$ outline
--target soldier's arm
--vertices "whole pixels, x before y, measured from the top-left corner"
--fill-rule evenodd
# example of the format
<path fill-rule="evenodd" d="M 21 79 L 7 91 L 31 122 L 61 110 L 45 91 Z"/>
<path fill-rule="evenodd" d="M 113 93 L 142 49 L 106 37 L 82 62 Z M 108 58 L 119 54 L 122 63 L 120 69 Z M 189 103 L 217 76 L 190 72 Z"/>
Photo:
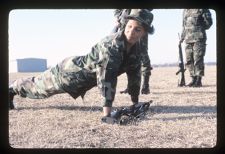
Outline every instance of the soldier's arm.
<path fill-rule="evenodd" d="M 115 95 L 116 91 L 117 79 L 117 75 L 119 71 L 119 67 L 121 63 L 121 58 L 118 52 L 112 52 L 111 50 L 109 54 L 109 48 L 107 44 L 105 45 L 101 45 L 100 50 L 99 57 L 100 61 L 99 64 L 96 65 L 97 81 L 98 88 L 100 89 L 104 98 L 103 106 L 106 107 L 111 107 L 114 100 Z"/>
<path fill-rule="evenodd" d="M 140 48 L 141 53 L 142 69 L 142 73 L 144 76 L 147 75 L 151 75 L 151 71 L 152 69 L 150 59 L 148 53 L 148 35 L 145 36 L 145 37 L 141 39 L 140 46 L 141 50 Z"/>
<path fill-rule="evenodd" d="M 132 70 L 130 70 L 127 72 L 128 84 L 128 93 L 130 94 L 131 98 L 131 99 L 133 103 L 134 104 L 138 103 L 139 99 L 138 101 L 139 97 L 140 90 L 141 78 L 141 73 L 140 68 L 141 70 L 141 65 L 139 65 L 136 69 Z"/>
<path fill-rule="evenodd" d="M 150 59 L 148 54 L 143 54 L 142 57 L 142 72 L 143 76 L 150 76 L 151 74 L 152 67 L 151 64 Z"/>
<path fill-rule="evenodd" d="M 141 47 L 142 55 L 141 53 L 142 68 L 142 73 L 144 76 L 149 75 L 151 75 L 151 71 L 152 69 L 150 59 L 148 53 L 148 35 L 144 37 L 141 41 Z"/>
<path fill-rule="evenodd" d="M 124 9 L 115 9 L 114 12 L 114 18 L 115 16 L 118 20 L 119 19 L 123 10 Z"/>

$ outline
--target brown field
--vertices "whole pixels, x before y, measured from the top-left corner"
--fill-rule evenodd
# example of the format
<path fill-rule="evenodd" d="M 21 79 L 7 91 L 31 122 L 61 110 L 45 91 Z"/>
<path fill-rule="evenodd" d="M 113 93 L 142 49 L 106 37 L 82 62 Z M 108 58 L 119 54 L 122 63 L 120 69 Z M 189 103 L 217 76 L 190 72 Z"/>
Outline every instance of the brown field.
<path fill-rule="evenodd" d="M 210 148 L 216 146 L 217 140 L 217 112 L 216 108 L 217 104 L 216 77 L 216 66 L 206 66 L 205 73 L 203 80 L 203 87 L 199 88 L 177 87 L 178 78 L 175 74 L 177 67 L 154 67 L 150 81 L 151 93 L 148 95 L 140 95 L 140 102 L 154 100 L 145 118 L 135 124 L 131 125 L 122 126 L 115 124 L 114 125 L 101 123 L 102 111 L 101 97 L 97 88 L 94 88 L 87 92 L 84 101 L 80 98 L 75 100 L 67 94 L 56 95 L 47 99 L 34 100 L 15 96 L 14 100 L 18 109 L 9 111 L 9 143 L 14 148 Z M 118 93 L 126 87 L 126 75 L 121 75 L 118 80 L 117 91 L 115 100 L 113 106 L 118 107 L 131 105 L 130 98 L 128 95 Z M 13 73 L 9 74 L 10 80 L 22 77 L 26 77 L 34 75 L 34 73 Z M 191 81 L 186 71 L 186 82 Z"/>

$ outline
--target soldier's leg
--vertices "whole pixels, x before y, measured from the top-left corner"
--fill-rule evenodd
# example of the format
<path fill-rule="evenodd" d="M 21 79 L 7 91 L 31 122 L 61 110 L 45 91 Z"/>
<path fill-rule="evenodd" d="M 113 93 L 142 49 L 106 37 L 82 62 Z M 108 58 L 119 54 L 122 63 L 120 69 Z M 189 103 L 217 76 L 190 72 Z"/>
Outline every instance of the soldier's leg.
<path fill-rule="evenodd" d="M 141 93 L 144 94 L 149 94 L 150 93 L 150 89 L 149 82 L 151 74 L 152 67 L 149 65 L 147 67 L 143 67 L 142 65 L 142 73 L 143 79 Z"/>
<path fill-rule="evenodd" d="M 9 87 L 10 102 L 9 102 L 11 107 L 9 108 L 13 109 L 13 99 L 14 95 L 19 95 L 22 97 L 26 97 L 34 99 L 37 99 L 46 98 L 55 94 L 63 93 L 64 91 L 59 85 L 58 80 L 57 82 L 57 77 L 52 71 L 54 68 L 47 70 L 39 75 L 35 77 L 24 79 L 19 79 L 12 82 Z"/>
<path fill-rule="evenodd" d="M 186 59 L 186 67 L 189 71 L 190 75 L 192 79 L 190 83 L 187 84 L 187 86 L 191 87 L 195 84 L 196 80 L 196 77 L 194 71 L 194 64 L 193 49 L 193 45 L 195 44 L 191 43 L 187 43 L 185 47 Z"/>
<path fill-rule="evenodd" d="M 194 50 L 194 72 L 197 79 L 196 78 L 196 82 L 194 86 L 197 87 L 201 87 L 202 85 L 202 81 L 201 83 L 202 77 L 203 75 L 204 77 L 204 60 L 206 45 L 204 41 L 202 42 L 196 42 L 193 48 Z"/>
<path fill-rule="evenodd" d="M 148 94 L 150 93 L 149 80 L 151 73 L 152 68 L 151 65 L 150 59 L 148 53 L 148 35 L 146 35 L 142 38 L 141 43 L 142 52 L 143 52 L 141 59 L 142 57 L 142 69 L 141 67 L 142 71 L 143 81 L 141 92 L 143 94 Z"/>
<path fill-rule="evenodd" d="M 144 57 L 141 59 L 143 59 L 142 62 L 142 66 L 141 70 L 142 68 L 142 73 L 143 79 L 141 93 L 144 94 L 149 94 L 150 92 L 149 80 L 150 78 L 152 68 L 150 62 L 149 56 L 147 54 L 144 59 Z"/>
<path fill-rule="evenodd" d="M 127 86 L 125 90 L 119 92 L 122 94 L 127 94 L 128 92 L 128 83 Z"/>

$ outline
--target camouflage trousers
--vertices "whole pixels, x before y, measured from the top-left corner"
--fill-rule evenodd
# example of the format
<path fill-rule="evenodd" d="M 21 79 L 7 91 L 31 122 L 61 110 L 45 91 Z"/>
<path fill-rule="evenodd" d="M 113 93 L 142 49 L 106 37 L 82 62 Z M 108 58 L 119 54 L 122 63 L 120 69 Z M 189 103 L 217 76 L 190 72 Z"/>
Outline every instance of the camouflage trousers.
<path fill-rule="evenodd" d="M 204 76 L 204 59 L 206 48 L 206 46 L 205 41 L 197 41 L 199 42 L 190 43 L 186 43 L 185 49 L 186 55 L 186 67 L 189 71 L 190 72 L 190 76 Z"/>
<path fill-rule="evenodd" d="M 96 73 L 94 72 L 90 72 L 85 69 L 82 69 L 72 63 L 72 61 L 74 57 L 70 57 L 66 59 L 63 62 L 58 64 L 54 67 L 38 75 L 38 76 L 25 79 L 18 79 L 12 82 L 13 83 L 8 86 L 11 88 L 19 95 L 22 97 L 26 97 L 34 99 L 38 99 L 47 98 L 53 95 L 63 93 L 67 93 L 69 94 L 75 99 L 80 96 L 82 96 L 89 90 L 95 86 L 96 86 L 97 81 L 96 80 Z M 65 66 L 69 66 L 68 68 Z"/>
<path fill-rule="evenodd" d="M 56 72 L 55 70 L 56 68 L 54 67 L 40 74 L 35 77 L 28 78 L 24 79 L 22 78 L 14 81 L 8 86 L 11 88 L 19 95 L 22 97 L 26 97 L 34 99 L 38 99 L 45 98 L 49 97 L 55 94 L 63 93 L 65 92 L 62 88 L 59 83 L 57 74 L 54 73 Z"/>

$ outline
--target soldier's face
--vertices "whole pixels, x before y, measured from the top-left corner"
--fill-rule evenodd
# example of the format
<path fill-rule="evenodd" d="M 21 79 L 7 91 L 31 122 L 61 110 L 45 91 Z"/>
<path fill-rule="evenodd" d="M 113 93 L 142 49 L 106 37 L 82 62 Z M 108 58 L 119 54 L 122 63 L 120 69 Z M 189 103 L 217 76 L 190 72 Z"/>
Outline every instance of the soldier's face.
<path fill-rule="evenodd" d="M 138 21 L 134 20 L 129 20 L 127 24 L 126 25 L 124 33 L 126 38 L 127 42 L 132 45 L 139 41 L 145 34 L 146 32 L 143 26 Z"/>

